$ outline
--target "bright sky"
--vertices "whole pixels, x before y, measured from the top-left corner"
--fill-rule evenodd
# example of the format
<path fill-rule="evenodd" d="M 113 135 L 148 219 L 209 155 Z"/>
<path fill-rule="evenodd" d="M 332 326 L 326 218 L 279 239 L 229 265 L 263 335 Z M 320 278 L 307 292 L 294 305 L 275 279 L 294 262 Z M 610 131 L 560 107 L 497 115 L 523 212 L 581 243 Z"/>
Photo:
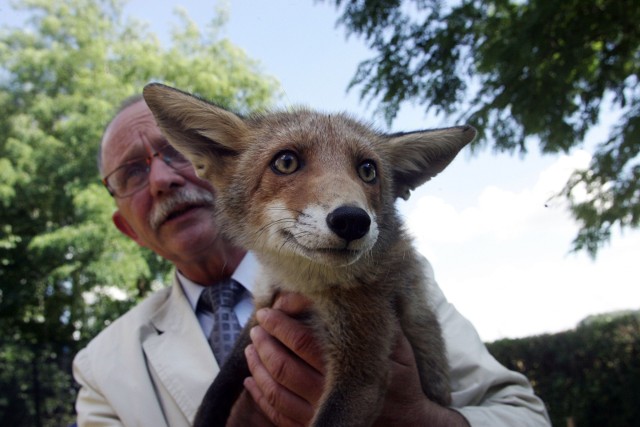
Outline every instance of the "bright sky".
<path fill-rule="evenodd" d="M 601 250 L 595 262 L 583 254 L 569 254 L 570 244 L 578 229 L 559 200 L 546 206 L 548 198 L 560 190 L 574 167 L 587 165 L 589 152 L 577 150 L 566 156 L 540 156 L 532 145 L 528 157 L 496 155 L 487 149 L 478 155 L 461 154 L 445 172 L 416 191 L 408 202 L 398 204 L 415 239 L 416 246 L 433 264 L 438 282 L 451 302 L 473 322 L 485 341 L 506 337 L 520 337 L 572 328 L 586 316 L 615 310 L 640 308 L 640 281 L 631 268 L 639 262 L 640 232 L 625 231 L 624 236 L 616 235 L 610 245 Z M 346 88 L 360 61 L 371 56 L 360 40 L 346 37 L 344 28 L 336 26 L 337 13 L 330 5 L 312 0 L 230 0 L 230 20 L 224 35 L 262 64 L 264 71 L 280 80 L 284 93 L 282 105 L 301 104 L 327 111 L 347 111 L 370 121 L 372 113 L 359 100 L 357 88 L 346 94 Z M 167 38 L 172 25 L 177 22 L 172 12 L 179 5 L 203 28 L 214 16 L 215 0 L 181 0 L 169 1 L 131 0 L 126 10 L 131 15 L 148 22 L 161 39 Z M 444 118 L 427 118 L 420 109 L 406 107 L 393 125 L 393 130 L 412 130 L 458 124 Z M 589 140 L 598 142 L 606 133 L 597 130 Z"/>

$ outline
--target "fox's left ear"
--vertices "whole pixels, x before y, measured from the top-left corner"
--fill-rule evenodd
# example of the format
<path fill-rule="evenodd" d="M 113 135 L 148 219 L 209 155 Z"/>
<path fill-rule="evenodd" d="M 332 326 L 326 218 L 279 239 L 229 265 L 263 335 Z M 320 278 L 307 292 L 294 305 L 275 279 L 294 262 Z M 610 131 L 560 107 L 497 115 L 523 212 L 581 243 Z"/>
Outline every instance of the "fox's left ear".
<path fill-rule="evenodd" d="M 474 139 L 477 133 L 474 127 L 468 126 L 460 126 L 440 129 L 388 135 L 386 140 L 380 147 L 383 155 L 390 163 L 392 167 L 395 197 L 400 197 L 406 200 L 410 197 L 410 191 L 421 185 L 445 169 L 448 164 L 453 160 L 460 150 Z"/>
<path fill-rule="evenodd" d="M 234 113 L 197 97 L 174 88 L 157 83 L 152 83 L 144 87 L 143 94 L 146 103 L 155 117 L 158 125 L 170 144 L 185 156 L 193 165 L 198 176 L 220 186 L 227 176 L 228 169 L 233 167 L 231 159 L 244 149 L 244 144 L 247 128 L 243 119 Z"/>

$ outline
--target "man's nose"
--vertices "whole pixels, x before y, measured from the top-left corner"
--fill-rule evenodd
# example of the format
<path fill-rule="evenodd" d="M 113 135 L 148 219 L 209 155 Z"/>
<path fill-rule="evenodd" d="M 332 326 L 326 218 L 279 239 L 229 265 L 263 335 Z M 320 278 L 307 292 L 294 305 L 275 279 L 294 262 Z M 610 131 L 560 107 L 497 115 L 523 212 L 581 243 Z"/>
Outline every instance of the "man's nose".
<path fill-rule="evenodd" d="M 149 191 L 155 196 L 171 190 L 176 187 L 179 187 L 185 184 L 185 178 L 177 171 L 165 163 L 163 159 L 158 156 L 153 156 L 149 166 L 149 174 L 148 178 L 149 182 Z"/>

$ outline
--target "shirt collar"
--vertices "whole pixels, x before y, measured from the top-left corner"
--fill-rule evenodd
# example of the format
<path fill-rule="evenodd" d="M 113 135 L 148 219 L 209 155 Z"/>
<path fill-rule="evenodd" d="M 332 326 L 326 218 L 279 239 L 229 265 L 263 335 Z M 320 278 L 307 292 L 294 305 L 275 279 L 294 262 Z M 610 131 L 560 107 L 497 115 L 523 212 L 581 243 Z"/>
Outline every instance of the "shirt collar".
<path fill-rule="evenodd" d="M 251 294 L 253 293 L 253 289 L 258 273 L 258 262 L 255 256 L 252 252 L 247 252 L 235 270 L 231 277 L 239 283 Z M 180 272 L 176 269 L 176 274 L 180 283 L 191 306 L 195 310 L 201 293 L 205 287 L 192 281 L 187 278 Z"/>

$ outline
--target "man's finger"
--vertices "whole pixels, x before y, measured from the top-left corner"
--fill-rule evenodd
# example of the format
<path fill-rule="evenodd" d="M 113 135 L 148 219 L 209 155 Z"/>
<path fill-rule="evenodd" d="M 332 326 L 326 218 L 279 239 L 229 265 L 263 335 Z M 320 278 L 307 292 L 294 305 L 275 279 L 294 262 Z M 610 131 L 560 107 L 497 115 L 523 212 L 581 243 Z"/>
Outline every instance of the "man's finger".
<path fill-rule="evenodd" d="M 295 354 L 320 373 L 324 374 L 324 363 L 322 355 L 322 351 L 312 329 L 303 323 L 290 317 L 286 314 L 279 310 L 265 308 L 260 310 L 256 313 L 256 317 L 261 327 L 269 334 L 278 340 L 286 347 Z"/>
<path fill-rule="evenodd" d="M 252 377 L 245 379 L 245 387 L 249 392 L 256 403 L 267 417 L 278 426 L 303 425 L 310 420 L 313 415 L 313 409 L 311 405 L 301 397 L 290 391 L 284 386 L 276 381 L 271 375 L 268 368 L 264 365 L 254 345 L 250 345 L 244 350 Z"/>
<path fill-rule="evenodd" d="M 400 330 L 396 335 L 396 340 L 391 353 L 390 358 L 392 361 L 403 366 L 410 367 L 414 366 L 416 364 L 414 355 L 413 350 L 409 341 L 404 333 Z"/>
<path fill-rule="evenodd" d="M 264 329 L 260 326 L 252 328 L 251 335 L 252 342 L 261 363 L 274 381 L 311 403 L 315 403 L 320 397 L 323 389 L 324 379 L 320 373 L 293 352 L 284 346 L 277 338 L 272 336 Z"/>
<path fill-rule="evenodd" d="M 282 311 L 293 316 L 302 314 L 310 310 L 312 306 L 311 300 L 298 293 L 288 292 L 281 292 L 278 296 L 273 305 L 272 308 Z"/>

